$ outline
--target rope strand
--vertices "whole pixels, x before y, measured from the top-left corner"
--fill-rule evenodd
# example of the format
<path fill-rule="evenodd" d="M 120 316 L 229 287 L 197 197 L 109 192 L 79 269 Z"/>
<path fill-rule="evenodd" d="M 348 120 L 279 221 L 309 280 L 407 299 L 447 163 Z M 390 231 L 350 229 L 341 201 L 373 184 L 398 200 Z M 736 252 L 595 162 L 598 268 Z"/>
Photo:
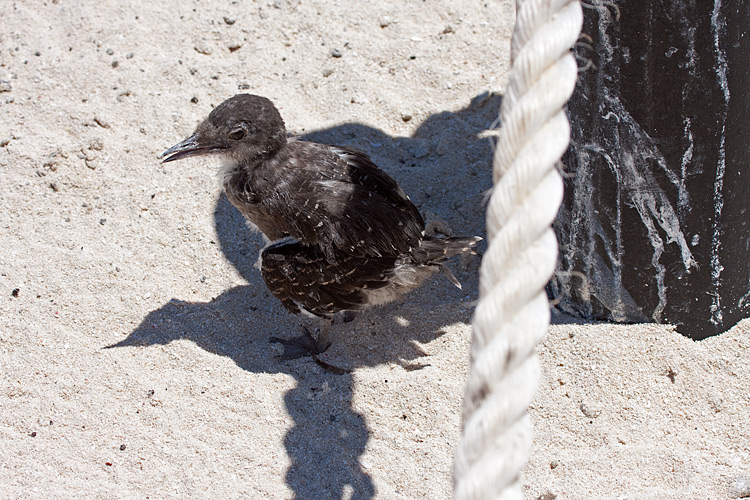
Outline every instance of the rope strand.
<path fill-rule="evenodd" d="M 578 0 L 519 0 L 512 44 L 512 68 L 500 113 L 501 126 L 494 158 L 493 177 L 495 185 L 488 205 L 487 228 L 489 246 L 480 269 L 480 299 L 474 315 L 470 370 L 464 396 L 462 438 L 456 453 L 454 469 L 454 496 L 455 500 L 522 499 L 519 473 L 527 460 L 532 441 L 531 422 L 525 410 L 537 391 L 540 370 L 534 350 L 549 326 L 549 305 L 544 289 L 554 270 L 557 256 L 557 242 L 551 227 L 562 200 L 563 190 L 562 180 L 555 166 L 569 144 L 570 130 L 563 108 L 575 86 L 578 68 L 570 49 L 578 40 L 582 23 L 582 11 Z"/>

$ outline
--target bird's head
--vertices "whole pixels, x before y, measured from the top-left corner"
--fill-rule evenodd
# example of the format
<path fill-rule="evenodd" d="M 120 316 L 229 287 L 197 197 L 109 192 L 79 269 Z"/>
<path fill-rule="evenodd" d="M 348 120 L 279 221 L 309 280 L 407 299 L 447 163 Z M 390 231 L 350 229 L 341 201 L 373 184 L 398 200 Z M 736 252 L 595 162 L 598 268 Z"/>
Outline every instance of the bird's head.
<path fill-rule="evenodd" d="M 212 110 L 208 117 L 198 126 L 193 134 L 165 151 L 161 156 L 163 163 L 198 155 L 215 154 L 238 163 L 250 161 L 275 152 L 286 143 L 285 125 L 278 111 L 270 100 L 262 96 L 247 94 L 238 94 L 226 100 Z"/>

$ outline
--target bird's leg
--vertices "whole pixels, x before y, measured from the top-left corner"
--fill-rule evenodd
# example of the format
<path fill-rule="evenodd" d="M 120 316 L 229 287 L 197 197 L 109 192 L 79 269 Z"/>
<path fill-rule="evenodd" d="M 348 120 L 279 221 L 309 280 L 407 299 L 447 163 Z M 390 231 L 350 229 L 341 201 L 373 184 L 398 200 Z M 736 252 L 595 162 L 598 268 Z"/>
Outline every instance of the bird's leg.
<path fill-rule="evenodd" d="M 321 318 L 320 322 L 318 338 L 315 342 L 315 351 L 313 354 L 317 355 L 322 353 L 330 347 L 331 343 L 329 339 L 330 329 L 332 322 L 330 318 Z"/>
<path fill-rule="evenodd" d="M 293 338 L 288 340 L 273 336 L 268 340 L 272 343 L 280 343 L 283 347 L 283 353 L 275 357 L 281 360 L 290 360 L 313 355 L 319 354 L 317 342 L 306 326 L 301 326 L 302 335 Z"/>
<path fill-rule="evenodd" d="M 303 325 L 301 328 L 303 334 L 288 340 L 275 337 L 269 338 L 269 342 L 282 344 L 284 351 L 278 358 L 284 360 L 296 359 L 307 356 L 313 356 L 321 354 L 330 346 L 329 334 L 331 323 L 330 319 L 321 319 L 317 340 L 313 336 L 309 329 Z"/>
<path fill-rule="evenodd" d="M 290 360 L 310 356 L 319 365 L 326 370 L 336 374 L 340 374 L 347 373 L 349 370 L 342 369 L 329 364 L 319 359 L 317 356 L 327 350 L 331 343 L 329 337 L 331 323 L 330 319 L 322 318 L 321 320 L 317 339 L 315 339 L 308 329 L 303 326 L 302 329 L 303 335 L 287 340 L 276 337 L 271 337 L 269 342 L 282 344 L 284 352 L 276 357 L 281 360 Z"/>

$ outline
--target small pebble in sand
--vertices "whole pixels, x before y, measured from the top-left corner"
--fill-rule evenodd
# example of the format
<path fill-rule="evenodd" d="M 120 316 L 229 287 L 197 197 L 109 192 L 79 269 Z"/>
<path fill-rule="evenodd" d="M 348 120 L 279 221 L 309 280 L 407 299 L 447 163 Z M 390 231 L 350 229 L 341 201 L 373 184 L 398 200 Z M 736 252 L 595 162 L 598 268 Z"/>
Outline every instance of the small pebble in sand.
<path fill-rule="evenodd" d="M 193 96 L 190 100 L 190 102 L 195 104 L 199 102 L 198 98 L 195 96 Z"/>
<path fill-rule="evenodd" d="M 580 407 L 581 412 L 588 418 L 592 419 L 596 418 L 601 414 L 601 410 L 596 409 L 592 408 L 588 405 L 585 403 L 581 403 L 579 409 Z"/>
<path fill-rule="evenodd" d="M 122 452 L 123 451 L 126 449 L 126 445 L 125 444 L 121 444 L 119 448 Z"/>
<path fill-rule="evenodd" d="M 226 25 L 231 25 L 235 24 L 236 20 L 235 19 L 224 16 L 223 19 Z"/>
<path fill-rule="evenodd" d="M 205 42 L 201 41 L 194 46 L 194 50 L 200 54 L 206 55 L 210 55 L 212 53 L 212 49 Z"/>
<path fill-rule="evenodd" d="M 111 65 L 113 68 L 117 68 L 119 66 L 119 62 L 117 60 L 113 60 L 115 61 L 112 61 Z"/>
<path fill-rule="evenodd" d="M 234 52 L 240 49 L 241 48 L 241 44 L 234 42 L 235 43 L 230 43 L 228 46 L 228 48 L 230 52 Z"/>
<path fill-rule="evenodd" d="M 451 148 L 451 143 L 447 140 L 444 138 L 438 142 L 436 149 L 436 153 L 440 156 L 442 156 L 449 152 Z"/>
<path fill-rule="evenodd" d="M 425 140 L 421 139 L 414 139 L 411 147 L 411 151 L 413 156 L 418 159 L 426 157 L 429 154 L 430 150 L 429 144 Z"/>
<path fill-rule="evenodd" d="M 335 71 L 331 68 L 327 68 L 323 70 L 322 74 L 324 77 L 328 77 L 332 75 L 334 72 Z"/>
<path fill-rule="evenodd" d="M 559 461 L 557 460 L 552 460 L 550 463 L 550 468 L 552 469 L 556 469 L 559 465 Z"/>
<path fill-rule="evenodd" d="M 30 433 L 30 437 L 36 437 L 37 433 L 35 431 Z"/>
<path fill-rule="evenodd" d="M 453 234 L 451 229 L 446 221 L 439 218 L 432 218 L 436 216 L 433 215 L 430 219 L 425 228 L 425 232 L 429 234 L 436 235 L 443 235 L 441 236 L 451 237 Z"/>
<path fill-rule="evenodd" d="M 19 296 L 20 290 L 19 288 L 14 288 L 11 293 L 13 297 L 17 298 Z"/>
<path fill-rule="evenodd" d="M 557 495 L 548 491 L 543 494 L 538 496 L 535 500 L 555 500 L 557 497 Z"/>
<path fill-rule="evenodd" d="M 343 55 L 339 49 L 334 48 L 334 49 L 331 50 L 330 55 L 335 58 L 339 58 Z"/>
<path fill-rule="evenodd" d="M 107 55 L 112 55 L 114 54 L 114 50 L 110 48 L 107 48 L 105 52 L 106 52 Z"/>
<path fill-rule="evenodd" d="M 403 112 L 401 115 L 401 119 L 405 122 L 407 122 L 411 120 L 413 116 L 409 113 L 407 112 Z"/>
<path fill-rule="evenodd" d="M 110 128 L 110 126 L 108 122 L 100 117 L 96 116 L 92 119 L 96 124 L 103 128 Z"/>
<path fill-rule="evenodd" d="M 750 498 L 750 476 L 739 476 L 734 478 L 732 482 L 730 483 L 728 493 L 731 498 Z"/>
<path fill-rule="evenodd" d="M 12 88 L 10 81 L 4 80 L 0 80 L 0 92 L 9 92 L 13 89 Z"/>

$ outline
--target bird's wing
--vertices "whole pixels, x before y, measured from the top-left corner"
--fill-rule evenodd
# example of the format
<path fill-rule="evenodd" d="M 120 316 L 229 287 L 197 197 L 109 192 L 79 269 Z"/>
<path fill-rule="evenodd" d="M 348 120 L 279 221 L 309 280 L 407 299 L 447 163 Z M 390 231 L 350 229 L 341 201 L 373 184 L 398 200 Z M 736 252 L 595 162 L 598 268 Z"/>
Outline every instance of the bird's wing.
<path fill-rule="evenodd" d="M 264 200 L 272 213 L 283 214 L 286 233 L 309 245 L 320 245 L 330 258 L 334 250 L 341 250 L 357 255 L 399 255 L 418 245 L 424 226 L 424 221 L 416 208 L 396 182 L 378 167 L 362 152 L 354 148 L 327 146 L 299 141 L 290 145 L 294 147 L 289 157 L 277 164 L 274 173 L 275 195 Z"/>
<path fill-rule="evenodd" d="M 329 317 L 336 312 L 344 310 L 357 310 L 367 305 L 367 292 L 387 286 L 393 273 L 396 257 L 392 256 L 378 257 L 354 256 L 350 253 L 338 252 L 332 263 L 319 247 L 309 247 L 292 238 L 286 238 L 270 245 L 263 251 L 261 261 L 261 272 L 267 287 L 291 312 L 298 313 L 301 309 L 321 317 Z"/>

